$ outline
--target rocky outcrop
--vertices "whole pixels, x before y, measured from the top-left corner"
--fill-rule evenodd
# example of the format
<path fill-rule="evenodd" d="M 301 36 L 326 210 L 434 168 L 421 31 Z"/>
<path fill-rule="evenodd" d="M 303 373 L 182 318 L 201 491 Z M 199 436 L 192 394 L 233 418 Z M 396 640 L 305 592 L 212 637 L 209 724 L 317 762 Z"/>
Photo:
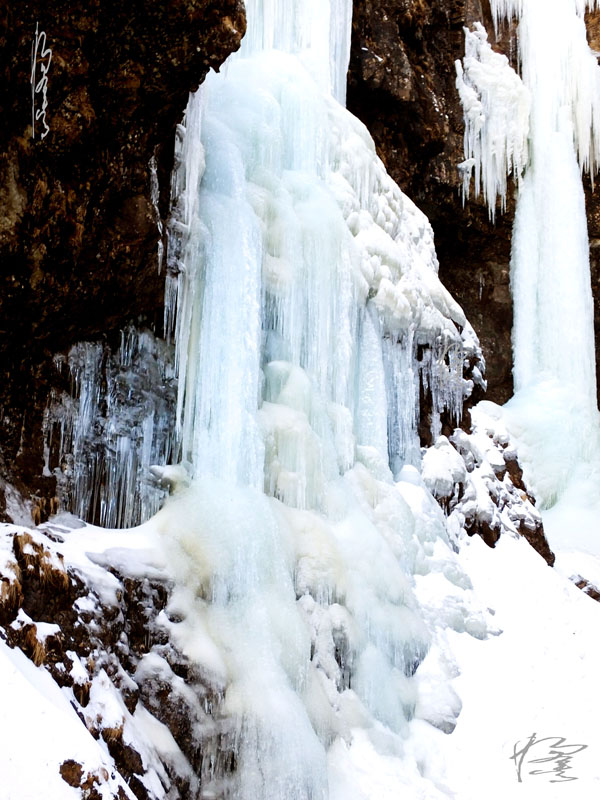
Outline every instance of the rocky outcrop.
<path fill-rule="evenodd" d="M 594 600 L 600 602 L 600 589 L 586 579 L 579 575 L 574 575 L 569 579 L 574 582 L 577 587 Z"/>
<path fill-rule="evenodd" d="M 470 200 L 463 209 L 457 165 L 463 160 L 463 117 L 456 88 L 454 62 L 464 55 L 463 26 L 482 21 L 495 41 L 489 0 L 356 0 L 354 7 L 353 37 L 347 106 L 364 121 L 374 137 L 378 151 L 391 175 L 428 216 L 433 226 L 442 282 L 462 305 L 480 340 L 487 364 L 488 397 L 502 404 L 512 395 L 512 359 L 511 344 L 512 310 L 509 282 L 510 241 L 515 199 L 509 200 L 507 212 L 492 224 L 481 201 Z M 600 343 L 600 200 L 589 184 L 586 188 L 597 339 Z M 505 23 L 493 45 L 514 61 L 516 53 L 515 31 Z M 600 12 L 587 14 L 588 35 L 592 48 L 600 50 Z M 596 359 L 600 365 L 600 348 Z"/>
<path fill-rule="evenodd" d="M 65 782 L 79 790 L 82 798 L 114 797 L 120 799 L 154 800 L 167 796 L 176 800 L 195 800 L 201 797 L 220 797 L 224 781 L 233 769 L 232 746 L 220 712 L 224 688 L 213 685 L 174 643 L 179 619 L 168 607 L 173 582 L 167 573 L 144 562 L 144 554 L 121 548 L 114 564 L 108 556 L 97 554 L 74 563 L 62 554 L 66 538 L 81 535 L 57 522 L 44 529 L 33 530 L 0 524 L 0 640 L 22 651 L 41 673 L 47 673 L 61 689 L 66 705 L 70 702 L 82 724 L 81 738 L 89 732 L 107 754 L 104 766 L 91 771 L 78 762 L 64 742 L 62 762 L 56 767 Z"/>
<path fill-rule="evenodd" d="M 526 487 L 514 443 L 511 439 L 502 420 L 502 409 L 495 404 L 487 401 L 478 405 L 472 412 L 472 429 L 469 433 L 457 428 L 450 437 L 440 436 L 435 443 L 423 456 L 422 479 L 448 517 L 448 530 L 458 543 L 465 532 L 468 536 L 479 535 L 489 547 L 494 547 L 502 534 L 523 537 L 551 567 L 556 559 L 545 537 L 541 515 L 535 507 L 535 499 Z"/>
<path fill-rule="evenodd" d="M 120 331 L 129 321 L 140 321 L 161 331 L 164 275 L 159 274 L 159 246 L 168 205 L 175 127 L 181 121 L 189 91 L 196 89 L 211 66 L 217 69 L 229 53 L 238 48 L 246 27 L 242 0 L 176 0 L 170 3 L 131 1 L 126 3 L 91 1 L 82 5 L 59 0 L 12 3 L 0 0 L 0 103 L 3 121 L 0 136 L 0 362 L 2 366 L 0 438 L 0 476 L 37 498 L 42 517 L 48 513 L 53 479 L 42 476 L 41 425 L 46 400 L 57 379 L 51 356 L 80 340 L 104 337 L 116 345 Z M 36 56 L 32 74 L 32 46 Z"/>

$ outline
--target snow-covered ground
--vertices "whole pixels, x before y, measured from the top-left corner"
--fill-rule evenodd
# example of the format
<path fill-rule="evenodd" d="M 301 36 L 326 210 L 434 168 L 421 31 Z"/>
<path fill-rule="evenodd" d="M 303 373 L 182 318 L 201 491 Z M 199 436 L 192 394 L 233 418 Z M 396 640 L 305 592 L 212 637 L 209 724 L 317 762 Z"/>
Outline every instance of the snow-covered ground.
<path fill-rule="evenodd" d="M 351 739 L 338 739 L 329 750 L 330 800 L 393 800 L 401 792 L 412 800 L 471 800 L 522 797 L 529 800 L 594 796 L 600 787 L 598 718 L 600 709 L 596 667 L 600 656 L 600 605 L 577 588 L 568 578 L 577 572 L 596 584 L 600 583 L 600 558 L 592 554 L 558 549 L 556 567 L 552 570 L 524 539 L 505 533 L 492 551 L 478 536 L 462 539 L 458 562 L 473 584 L 468 605 L 488 611 L 487 636 L 482 639 L 440 623 L 430 654 L 417 672 L 421 706 L 417 705 L 417 717 L 411 723 L 402 756 L 394 745 L 386 755 L 384 729 L 374 748 L 372 731 L 356 730 Z M 59 766 L 67 757 L 80 761 L 86 773 L 96 774 L 102 798 L 114 797 L 120 785 L 125 797 L 132 796 L 121 779 L 102 739 L 95 740 L 78 719 L 66 690 L 60 690 L 43 667 L 36 667 L 24 654 L 0 641 L 0 692 L 3 720 L 0 730 L 2 761 L 1 800 L 70 800 L 81 795 L 60 778 Z M 91 527 L 73 530 L 59 546 L 67 564 L 86 574 L 97 593 L 109 602 L 117 584 L 101 564 L 114 563 L 123 575 L 157 574 L 165 569 L 165 555 L 151 525 L 126 532 L 104 531 Z M 440 719 L 452 717 L 453 694 L 437 686 L 435 671 L 442 669 L 463 706 L 453 733 L 444 733 L 427 722 L 437 705 Z M 433 575 L 415 576 L 415 592 L 426 613 L 442 601 Z M 520 782 L 513 753 L 524 748 L 532 736 L 547 740 L 533 746 L 522 760 Z M 132 724 L 130 736 L 139 750 L 149 730 Z M 560 755 L 573 755 L 561 763 L 550 751 L 558 746 Z"/>
<path fill-rule="evenodd" d="M 504 800 L 508 797 L 543 800 L 597 797 L 600 789 L 600 766 L 598 761 L 600 700 L 597 665 L 600 657 L 600 604 L 586 595 L 568 579 L 574 567 L 590 579 L 600 575 L 600 559 L 590 554 L 558 551 L 556 569 L 549 567 L 524 539 L 503 535 L 493 551 L 477 536 L 464 540 L 458 558 L 473 584 L 473 601 L 490 610 L 496 629 L 485 640 L 451 630 L 445 632 L 446 657 L 457 673 L 452 684 L 463 705 L 455 730 L 447 735 L 418 719 L 412 720 L 406 760 L 386 758 L 374 752 L 360 734 L 352 745 L 353 761 L 346 760 L 348 786 L 356 787 L 338 800 L 356 796 L 373 800 L 393 800 L 401 791 L 412 800 L 440 800 L 447 797 L 457 800 Z M 539 741 L 523 752 L 534 736 Z M 415 761 L 422 772 L 410 771 Z"/>
<path fill-rule="evenodd" d="M 471 578 L 476 595 L 483 604 L 495 611 L 494 619 L 502 633 L 481 642 L 449 631 L 449 641 L 461 673 L 453 683 L 464 704 L 455 731 L 441 743 L 449 785 L 458 799 L 517 797 L 536 799 L 595 797 L 600 789 L 600 768 L 598 758 L 600 701 L 597 666 L 600 655 L 600 605 L 577 588 L 560 572 L 571 556 L 559 552 L 556 569 L 551 569 L 524 541 L 503 536 L 493 551 L 476 536 L 464 543 L 459 559 Z M 538 738 L 563 737 L 562 752 L 573 755 L 563 776 L 578 779 L 566 781 L 553 770 L 561 770 L 557 759 L 532 764 L 532 759 L 551 759 L 550 747 L 560 744 L 554 739 L 538 743 L 527 753 L 521 768 L 521 784 L 517 777 L 517 765 L 512 756 L 529 742 L 533 733 Z M 600 562 L 593 556 L 577 555 L 578 569 L 587 576 L 598 573 Z M 571 744 L 588 746 L 577 753 Z M 544 774 L 530 774 L 539 769 Z"/>

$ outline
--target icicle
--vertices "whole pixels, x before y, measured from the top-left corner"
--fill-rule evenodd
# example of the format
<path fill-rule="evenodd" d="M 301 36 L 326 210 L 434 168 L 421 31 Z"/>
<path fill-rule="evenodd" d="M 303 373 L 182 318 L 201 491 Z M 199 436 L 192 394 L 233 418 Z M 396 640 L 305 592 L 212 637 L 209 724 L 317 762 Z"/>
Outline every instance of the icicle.
<path fill-rule="evenodd" d="M 475 23 L 473 32 L 465 29 L 465 56 L 462 62 L 456 61 L 457 79 L 456 83 L 464 113 L 465 126 L 464 145 L 465 161 L 459 166 L 463 179 L 463 201 L 469 197 L 471 180 L 474 172 L 474 193 L 477 198 L 482 190 L 490 217 L 494 221 L 498 197 L 502 213 L 506 209 L 507 177 L 512 174 L 517 186 L 528 161 L 528 145 L 530 101 L 529 92 L 504 56 L 493 51 L 488 41 L 487 33 L 480 23 Z"/>
<path fill-rule="evenodd" d="M 134 526 L 156 512 L 165 495 L 148 478 L 149 465 L 165 462 L 171 458 L 173 442 L 173 381 L 170 355 L 164 345 L 150 333 L 128 328 L 122 333 L 119 351 L 114 356 L 102 344 L 86 342 L 75 345 L 69 352 L 65 365 L 71 382 L 70 392 L 51 399 L 44 418 L 44 433 L 46 453 L 46 472 L 57 475 L 59 497 L 62 507 L 77 515 L 107 527 Z"/>
<path fill-rule="evenodd" d="M 150 187 L 151 201 L 155 215 L 159 238 L 157 248 L 157 253 L 158 269 L 159 275 L 162 269 L 164 250 L 163 238 L 164 234 L 164 226 L 161 218 L 159 204 L 159 188 L 156 156 L 153 155 L 149 162 L 150 172 Z"/>

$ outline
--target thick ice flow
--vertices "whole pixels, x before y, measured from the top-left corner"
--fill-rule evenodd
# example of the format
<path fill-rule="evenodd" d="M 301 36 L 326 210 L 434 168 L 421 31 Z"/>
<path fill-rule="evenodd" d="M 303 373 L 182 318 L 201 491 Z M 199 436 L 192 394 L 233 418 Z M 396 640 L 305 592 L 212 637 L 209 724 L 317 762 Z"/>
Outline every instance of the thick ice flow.
<path fill-rule="evenodd" d="M 587 44 L 585 27 L 572 2 L 554 0 L 552 4 L 536 2 L 525 3 L 519 23 L 519 43 L 524 81 L 531 94 L 531 138 L 532 163 L 523 182 L 515 221 L 511 275 L 515 305 L 514 349 L 515 353 L 515 385 L 518 390 L 549 376 L 569 385 L 594 406 L 596 393 L 593 317 L 586 215 L 580 168 L 596 172 L 600 151 L 600 69 Z"/>
<path fill-rule="evenodd" d="M 477 343 L 461 309 L 439 282 L 431 228 L 426 218 L 389 178 L 363 125 L 341 106 L 349 48 L 351 2 L 300 0 L 290 3 L 256 0 L 247 4 L 249 28 L 241 50 L 191 98 L 178 138 L 169 251 L 166 321 L 174 336 L 179 379 L 178 430 L 181 459 L 190 462 L 195 481 L 184 489 L 173 472 L 157 470 L 176 492 L 152 522 L 165 533 L 182 586 L 172 606 L 181 617 L 182 646 L 224 692 L 238 768 L 227 791 L 237 799 L 305 800 L 339 795 L 339 761 L 330 745 L 342 741 L 351 762 L 356 731 L 361 728 L 371 747 L 399 759 L 418 697 L 414 674 L 432 639 L 413 592 L 413 571 L 459 574 L 445 533 L 443 515 L 417 475 L 394 482 L 422 458 L 417 429 L 423 397 L 430 403 L 432 436 L 439 434 L 443 417 L 457 422 L 472 384 L 462 377 L 465 354 L 477 356 Z M 463 630 L 470 611 L 464 605 L 453 620 Z"/>
<path fill-rule="evenodd" d="M 420 459 L 415 435 L 421 383 L 432 396 L 432 431 L 437 434 L 443 412 L 457 422 L 468 387 L 461 375 L 469 329 L 464 314 L 439 281 L 431 229 L 427 220 L 387 176 L 365 128 L 319 87 L 298 57 L 280 51 L 259 52 L 233 58 L 220 76 L 211 76 L 188 108 L 181 168 L 175 180 L 175 211 L 171 238 L 167 319 L 177 318 L 175 334 L 180 385 L 178 415 L 183 455 L 197 470 L 256 485 L 256 468 L 264 459 L 254 419 L 263 398 L 273 404 L 278 393 L 270 384 L 276 369 L 268 364 L 286 362 L 305 373 L 306 407 L 297 408 L 321 441 L 317 457 L 324 471 L 353 463 L 354 429 L 364 426 L 367 391 L 379 410 L 380 422 L 376 445 L 384 459 L 387 452 L 395 468 Z M 294 429 L 299 448 L 305 447 L 308 427 L 270 409 L 274 428 Z M 388 442 L 384 449 L 381 419 L 389 409 Z M 367 361 L 362 329 L 371 344 Z M 365 375 L 378 369 L 379 379 Z M 290 434 L 275 435 L 290 443 Z M 260 416 L 267 427 L 267 409 Z"/>

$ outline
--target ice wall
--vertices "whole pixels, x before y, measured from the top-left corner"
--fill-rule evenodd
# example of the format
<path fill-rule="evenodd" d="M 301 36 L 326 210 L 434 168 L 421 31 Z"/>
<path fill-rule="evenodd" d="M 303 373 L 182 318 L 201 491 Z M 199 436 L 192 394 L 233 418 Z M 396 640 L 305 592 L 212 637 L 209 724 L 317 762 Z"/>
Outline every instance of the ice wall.
<path fill-rule="evenodd" d="M 514 308 L 513 347 L 516 397 L 508 404 L 507 414 L 529 471 L 529 479 L 543 505 L 551 506 L 561 495 L 579 464 L 587 464 L 588 472 L 599 444 L 592 300 L 586 216 L 581 171 L 589 172 L 593 180 L 600 158 L 600 70 L 587 42 L 583 16 L 586 9 L 597 5 L 579 0 L 492 0 L 492 9 L 497 25 L 513 16 L 517 18 L 521 80 L 500 55 L 493 53 L 481 25 L 466 33 L 467 51 L 463 67 L 458 63 L 458 86 L 465 113 L 465 155 L 475 174 L 475 192 L 481 182 L 492 216 L 498 195 L 505 205 L 507 172 L 513 172 L 518 184 L 517 203 L 512 245 L 511 280 Z"/>
<path fill-rule="evenodd" d="M 377 387 L 376 405 L 393 442 L 385 445 L 379 436 L 380 456 L 400 467 L 419 458 L 416 430 L 421 382 L 432 395 L 432 429 L 438 432 L 442 413 L 457 421 L 469 386 L 462 378 L 463 355 L 475 351 L 475 340 L 462 311 L 439 282 L 432 233 L 427 219 L 387 176 L 366 129 L 336 102 L 303 64 L 310 58 L 277 50 L 240 53 L 190 101 L 178 157 L 182 165 L 174 177 L 174 211 L 168 260 L 169 282 L 166 320 L 176 320 L 175 337 L 180 386 L 178 416 L 183 458 L 212 473 L 256 484 L 255 466 L 262 463 L 261 442 L 252 419 L 263 398 L 271 403 L 278 390 L 271 387 L 279 361 L 303 372 L 308 386 L 320 397 L 322 422 L 315 422 L 320 437 L 324 426 L 352 433 L 359 408 L 366 409 L 360 393 Z M 331 464 L 347 463 L 353 454 L 347 436 Z M 361 333 L 368 328 L 377 341 L 367 358 Z"/>
<path fill-rule="evenodd" d="M 351 2 L 248 2 L 249 32 L 239 52 L 191 98 L 178 136 L 167 266 L 166 328 L 174 336 L 179 383 L 177 429 L 181 460 L 190 463 L 194 481 L 186 488 L 169 467 L 161 474 L 175 486 L 174 496 L 150 523 L 161 530 L 180 579 L 170 609 L 181 621 L 181 646 L 222 691 L 238 768 L 232 780 L 210 788 L 237 799 L 305 800 L 328 797 L 367 798 L 371 790 L 348 785 L 348 775 L 360 768 L 359 739 L 371 754 L 371 771 L 379 758 L 407 759 L 399 773 L 420 774 L 403 745 L 418 700 L 416 670 L 435 637 L 413 593 L 415 571 L 462 597 L 469 582 L 454 562 L 441 511 L 415 471 L 421 457 L 417 428 L 423 396 L 429 399 L 431 435 L 440 433 L 443 415 L 456 423 L 473 384 L 462 376 L 464 359 L 480 351 L 462 311 L 439 281 L 431 228 L 426 218 L 388 177 L 366 129 L 341 104 L 348 52 Z M 450 729 L 460 704 L 445 683 L 449 668 L 440 667 L 439 681 L 448 719 L 430 707 L 421 714 Z M 458 600 L 450 624 L 482 636 L 485 629 Z"/>

